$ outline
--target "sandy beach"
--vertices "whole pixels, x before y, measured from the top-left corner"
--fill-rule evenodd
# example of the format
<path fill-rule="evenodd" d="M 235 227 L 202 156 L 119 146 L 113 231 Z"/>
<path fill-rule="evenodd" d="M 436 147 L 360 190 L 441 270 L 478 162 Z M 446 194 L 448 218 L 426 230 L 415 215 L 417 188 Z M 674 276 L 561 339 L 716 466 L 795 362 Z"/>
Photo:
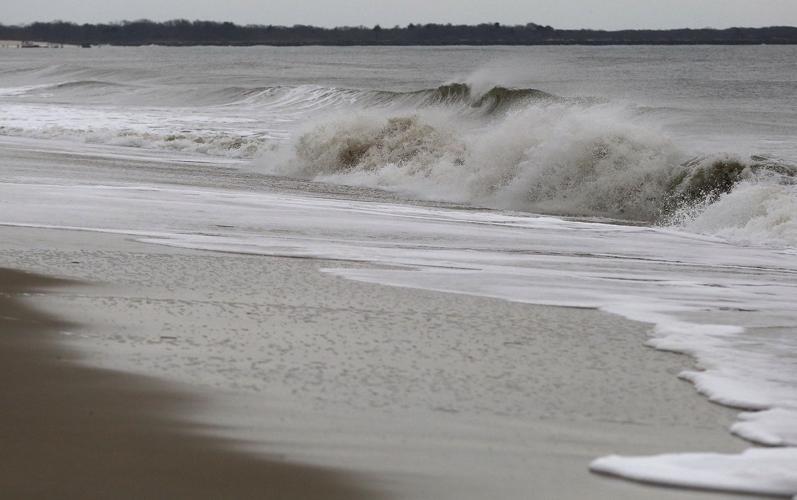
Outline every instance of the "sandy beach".
<path fill-rule="evenodd" d="M 34 297 L 5 296 L 4 315 L 20 319 L 3 321 L 4 391 L 15 400 L 3 414 L 7 455 L 2 489 L 17 492 L 16 498 L 48 497 L 57 491 L 71 498 L 100 498 L 112 490 L 114 498 L 375 498 L 484 498 L 491 494 L 508 498 L 568 498 L 729 498 L 725 494 L 693 493 L 644 486 L 589 474 L 587 466 L 592 458 L 609 453 L 646 454 L 678 449 L 737 451 L 745 446 L 724 432 L 735 412 L 707 402 L 673 375 L 690 364 L 689 358 L 644 348 L 644 329 L 628 339 L 636 325 L 594 311 L 574 310 L 567 316 L 581 326 L 611 331 L 606 322 L 614 323 L 617 334 L 607 338 L 546 334 L 542 324 L 559 316 L 558 309 L 357 283 L 318 272 L 324 262 L 190 251 L 142 244 L 120 236 L 82 232 L 3 227 L 0 265 L 48 273 L 84 283 L 70 285 L 5 270 L 3 277 L 5 293 L 36 292 Z M 478 335 L 485 322 L 500 320 L 509 332 L 515 322 L 536 325 L 538 336 L 514 336 L 528 366 L 538 367 L 522 393 L 535 400 L 536 415 L 477 411 L 473 405 L 488 404 L 489 396 L 468 385 L 468 370 L 448 374 L 463 381 L 427 378 L 427 384 L 449 384 L 432 390 L 396 371 L 394 380 L 374 380 L 368 396 L 301 379 L 312 372 L 313 346 L 301 337 L 323 338 L 335 329 L 344 335 L 427 336 L 446 331 L 434 318 L 446 309 L 447 323 L 465 335 Z M 282 352 L 288 367 L 272 384 L 276 396 L 243 387 L 232 391 L 222 380 L 198 376 L 199 386 L 186 379 L 165 387 L 154 379 L 107 370 L 115 366 L 165 377 L 183 358 L 177 353 L 193 336 L 196 348 L 211 349 L 214 330 L 243 333 L 253 323 L 282 324 L 281 340 L 292 339 L 297 343 Z M 400 356 L 393 345 L 374 339 L 369 351 L 373 357 Z M 254 308 L 247 313 L 230 303 L 232 292 Z M 236 352 L 217 352 L 222 362 L 236 366 Z M 317 320 L 309 324 L 296 315 L 299 310 L 312 311 Z M 268 459 L 268 453 L 312 465 L 308 466 Z M 512 395 L 511 378 L 488 388 L 509 390 Z M 439 408 L 426 411 L 427 397 L 435 398 Z M 429 352 L 442 350 L 430 339 Z M 41 313 L 41 307 L 63 319 Z M 401 405 L 385 404 L 388 397 Z"/>
<path fill-rule="evenodd" d="M 74 327 L 28 304 L 30 300 L 21 300 L 18 296 L 71 286 L 68 282 L 7 269 L 0 269 L 0 364 L 4 368 L 1 384 L 5 400 L 0 417 L 0 439 L 4 453 L 0 470 L 0 489 L 4 498 L 35 499 L 55 498 L 72 499 L 112 498 L 123 499 L 236 498 L 247 499 L 280 498 L 292 499 L 333 498 L 343 499 L 380 497 L 376 490 L 358 483 L 354 478 L 334 471 L 239 453 L 223 440 L 200 436 L 173 415 L 178 411 L 188 412 L 196 403 L 192 396 L 176 393 L 150 379 L 77 365 L 74 354 L 53 342 L 53 333 L 61 329 Z"/>

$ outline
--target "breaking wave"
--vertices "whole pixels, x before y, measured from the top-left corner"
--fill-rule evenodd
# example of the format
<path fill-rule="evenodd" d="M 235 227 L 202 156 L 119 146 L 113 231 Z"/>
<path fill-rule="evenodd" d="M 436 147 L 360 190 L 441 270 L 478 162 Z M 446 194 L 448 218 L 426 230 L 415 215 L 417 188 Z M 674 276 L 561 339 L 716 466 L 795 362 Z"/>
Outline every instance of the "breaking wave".
<path fill-rule="evenodd" d="M 457 103 L 456 109 L 426 109 L 415 106 L 402 113 L 391 109 L 332 115 L 306 128 L 281 150 L 265 154 L 264 162 L 269 173 L 389 190 L 420 199 L 466 203 L 495 208 L 591 217 L 595 216 L 672 226 L 746 243 L 797 245 L 796 167 L 769 157 L 757 156 L 746 158 L 724 154 L 690 157 L 657 128 L 643 122 L 632 107 L 561 99 L 539 91 L 523 90 L 506 93 L 498 87 L 476 96 L 465 86 L 455 85 L 418 93 L 426 103 Z M 498 115 L 462 117 L 461 105 L 482 107 L 489 95 L 497 102 L 526 103 Z"/>
<path fill-rule="evenodd" d="M 262 110 L 273 110 L 280 109 L 290 113 L 348 108 L 363 110 L 374 109 L 410 109 L 441 108 L 479 115 L 488 115 L 505 111 L 534 102 L 569 102 L 573 101 L 536 89 L 514 88 L 495 86 L 483 91 L 476 91 L 470 85 L 462 83 L 450 83 L 434 88 L 403 92 L 393 91 L 344 88 L 304 85 L 289 87 L 230 87 L 217 90 L 203 96 L 198 96 L 201 101 L 222 106 L 249 106 Z"/>
<path fill-rule="evenodd" d="M 68 92 L 70 97 L 96 98 L 100 94 L 116 95 L 127 91 L 125 98 L 134 101 L 139 98 L 142 104 L 194 105 L 199 104 L 214 106 L 251 106 L 257 108 L 281 108 L 291 112 L 313 110 L 354 105 L 361 108 L 386 107 L 411 107 L 418 108 L 439 106 L 478 110 L 485 114 L 504 110 L 533 101 L 562 101 L 562 98 L 537 89 L 511 88 L 496 86 L 478 92 L 466 83 L 450 83 L 434 88 L 405 92 L 331 87 L 312 85 L 286 86 L 262 86 L 246 87 L 236 86 L 206 89 L 202 88 L 160 87 L 149 89 L 144 85 L 136 86 L 110 80 L 83 79 L 9 88 L 0 88 L 0 97 L 48 97 Z"/>
<path fill-rule="evenodd" d="M 85 143 L 153 150 L 163 150 L 237 159 L 251 159 L 256 157 L 260 151 L 269 148 L 273 141 L 271 137 L 258 135 L 244 136 L 238 133 L 202 132 L 159 133 L 151 131 L 98 129 L 94 130 L 69 129 L 60 127 L 49 127 L 42 129 L 30 130 L 0 126 L 0 136 L 12 136 L 53 140 L 65 140 Z"/>
<path fill-rule="evenodd" d="M 18 87 L 0 88 L 0 97 L 37 95 L 50 96 L 59 92 L 67 92 L 93 94 L 104 92 L 111 90 L 121 90 L 135 86 L 115 82 L 96 80 L 77 80 Z"/>
<path fill-rule="evenodd" d="M 544 101 L 548 102 L 563 101 L 561 97 L 536 89 L 517 88 L 509 88 L 501 86 L 494 86 L 482 92 L 475 91 L 472 86 L 464 83 L 450 83 L 436 88 L 410 92 L 376 92 L 371 98 L 397 104 L 412 105 L 417 107 L 440 106 L 460 106 L 465 108 L 478 109 L 486 113 L 506 110 L 514 106 L 522 105 L 537 101 Z"/>
<path fill-rule="evenodd" d="M 768 176 L 745 179 L 735 184 L 732 189 L 724 192 L 715 199 L 708 198 L 682 208 L 674 214 L 676 226 L 698 233 L 709 234 L 737 243 L 749 245 L 767 244 L 781 246 L 797 246 L 797 186 L 793 176 L 774 180 Z"/>

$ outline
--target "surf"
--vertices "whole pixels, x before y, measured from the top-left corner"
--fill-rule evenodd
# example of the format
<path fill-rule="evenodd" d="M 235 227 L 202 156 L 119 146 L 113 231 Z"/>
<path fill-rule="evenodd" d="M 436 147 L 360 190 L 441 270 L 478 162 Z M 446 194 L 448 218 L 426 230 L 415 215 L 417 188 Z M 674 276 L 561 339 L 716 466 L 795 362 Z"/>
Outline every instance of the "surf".
<path fill-rule="evenodd" d="M 494 87 L 484 94 L 473 94 L 467 86 L 456 85 L 423 92 L 424 99 L 404 108 L 365 109 L 350 113 L 332 113 L 310 122 L 290 141 L 258 160 L 268 173 L 342 184 L 379 188 L 422 200 L 456 202 L 491 208 L 581 217 L 602 217 L 691 230 L 751 242 L 729 228 L 747 224 L 742 218 L 751 210 L 783 222 L 770 233 L 760 235 L 763 242 L 785 245 L 797 245 L 792 228 L 797 217 L 786 208 L 794 195 L 797 166 L 768 155 L 743 156 L 723 152 L 693 156 L 659 128 L 644 121 L 633 107 L 553 98 L 522 89 L 513 94 L 502 94 Z M 464 112 L 488 99 L 489 95 L 513 95 L 512 108 L 499 113 L 473 115 Z M 711 224 L 704 222 L 718 202 L 724 206 L 739 203 L 747 208 L 734 211 L 726 206 L 724 212 L 740 213 L 737 218 Z M 742 197 L 738 189 L 781 192 L 784 202 L 776 207 L 765 197 Z"/>

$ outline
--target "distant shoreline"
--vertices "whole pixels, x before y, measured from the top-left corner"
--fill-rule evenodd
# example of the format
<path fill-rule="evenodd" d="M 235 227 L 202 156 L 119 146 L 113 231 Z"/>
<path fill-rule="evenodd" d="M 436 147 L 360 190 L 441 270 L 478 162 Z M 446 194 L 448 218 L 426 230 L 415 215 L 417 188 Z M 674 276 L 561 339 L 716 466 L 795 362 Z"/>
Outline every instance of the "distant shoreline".
<path fill-rule="evenodd" d="M 511 26 L 496 23 L 471 25 L 431 24 L 412 24 L 402 27 L 384 28 L 378 25 L 371 27 L 364 26 L 327 28 L 299 25 L 289 27 L 268 25 L 238 25 L 227 22 L 195 21 L 179 20 L 158 22 L 143 21 L 104 24 L 79 24 L 64 22 L 40 22 L 17 26 L 0 25 L 0 40 L 23 42 L 34 40 L 46 43 L 83 46 L 96 45 L 135 46 L 151 45 L 174 46 L 468 46 L 521 46 L 574 45 L 600 46 L 619 45 L 797 45 L 797 27 L 781 26 L 758 28 L 639 30 L 562 30 L 532 23 Z"/>

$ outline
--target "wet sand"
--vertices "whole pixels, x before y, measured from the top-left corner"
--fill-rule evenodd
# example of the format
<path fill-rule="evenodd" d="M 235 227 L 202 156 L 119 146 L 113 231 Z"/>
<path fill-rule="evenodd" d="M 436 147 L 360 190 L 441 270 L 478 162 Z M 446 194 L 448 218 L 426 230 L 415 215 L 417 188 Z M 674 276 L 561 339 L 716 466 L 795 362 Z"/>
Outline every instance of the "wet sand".
<path fill-rule="evenodd" d="M 82 366 L 74 362 L 75 356 L 54 344 L 52 332 L 72 326 L 31 306 L 17 297 L 22 293 L 68 286 L 68 282 L 7 269 L 0 269 L 0 393 L 4 395 L 0 415 L 0 496 L 5 499 L 297 499 L 339 499 L 378 498 L 377 492 L 362 485 L 350 476 L 323 468 L 293 464 L 234 451 L 232 443 L 198 434 L 190 425 L 176 419 L 175 413 L 189 412 L 197 402 L 193 397 L 174 392 L 145 378 Z"/>
<path fill-rule="evenodd" d="M 709 403 L 675 375 L 692 364 L 689 358 L 644 348 L 644 327 L 595 311 L 530 306 L 497 300 L 352 282 L 320 271 L 331 262 L 193 251 L 139 243 L 125 236 L 73 231 L 2 227 L 0 265 L 93 282 L 93 286 L 72 286 L 22 300 L 81 325 L 68 325 L 5 300 L 7 315 L 24 319 L 3 322 L 3 366 L 14 372 L 3 377 L 3 390 L 16 401 L 2 416 L 9 467 L 3 467 L 1 489 L 20 493 L 11 498 L 93 498 L 150 498 L 376 498 L 380 493 L 396 499 L 485 498 L 716 499 L 736 496 L 648 487 L 588 473 L 590 460 L 609 453 L 646 454 L 679 451 L 738 451 L 746 445 L 726 433 L 735 411 Z M 152 378 L 78 366 L 68 361 L 125 369 L 182 383 L 191 390 L 171 390 Z M 55 284 L 6 276 L 1 282 L 17 290 Z M 251 352 L 265 333 L 273 337 L 267 352 Z M 343 471 L 357 471 L 356 478 L 321 467 L 295 464 L 319 464 Z M 270 359 L 276 364 L 267 372 L 254 363 Z M 237 453 L 244 447 L 264 458 Z M 34 321 L 42 335 L 29 335 Z M 278 454 L 292 464 L 268 458 Z M 204 360 L 193 366 L 192 355 Z"/>

